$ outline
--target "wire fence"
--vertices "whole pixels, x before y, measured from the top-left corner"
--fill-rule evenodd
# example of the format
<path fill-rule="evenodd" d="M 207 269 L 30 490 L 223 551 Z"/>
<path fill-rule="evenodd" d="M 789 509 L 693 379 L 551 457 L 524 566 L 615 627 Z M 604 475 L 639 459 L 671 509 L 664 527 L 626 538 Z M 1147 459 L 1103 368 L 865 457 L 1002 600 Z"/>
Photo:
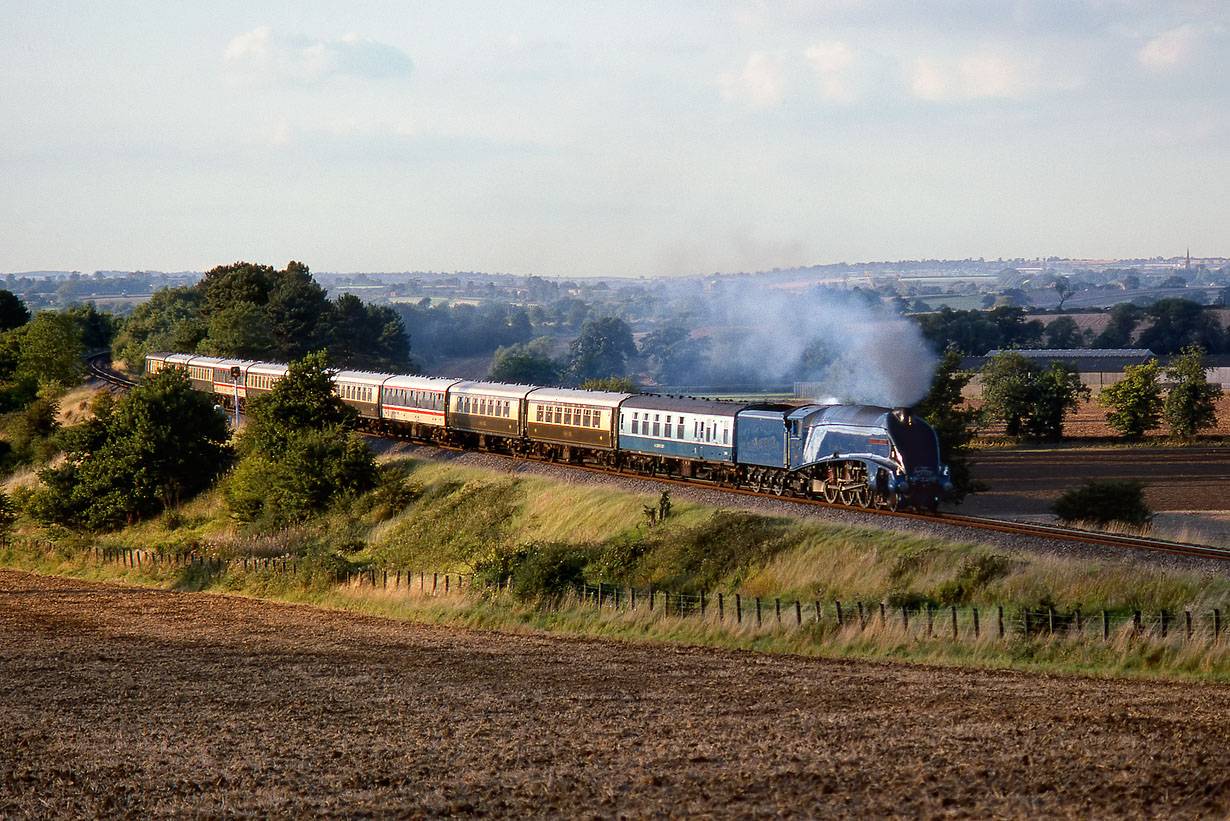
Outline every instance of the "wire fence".
<path fill-rule="evenodd" d="M 637 613 L 664 618 L 695 619 L 736 628 L 784 630 L 823 626 L 859 631 L 873 629 L 898 632 L 905 636 L 964 640 L 1056 637 L 1111 640 L 1122 636 L 1219 643 L 1223 629 L 1223 608 L 1146 611 L 1084 611 L 1080 608 L 914 604 L 893 604 L 888 601 L 783 599 L 724 592 L 689 593 L 606 584 L 581 584 L 566 589 L 566 595 L 545 599 L 561 606 L 592 608 L 596 614 Z M 368 566 L 330 568 L 333 583 L 355 588 L 389 589 L 438 596 L 479 591 L 493 596 L 514 595 L 511 577 L 496 581 L 468 574 Z M 168 553 L 136 549 L 90 548 L 95 560 L 135 569 L 179 568 L 210 576 L 255 573 L 299 575 L 302 561 L 294 556 L 217 558 L 196 552 Z"/>

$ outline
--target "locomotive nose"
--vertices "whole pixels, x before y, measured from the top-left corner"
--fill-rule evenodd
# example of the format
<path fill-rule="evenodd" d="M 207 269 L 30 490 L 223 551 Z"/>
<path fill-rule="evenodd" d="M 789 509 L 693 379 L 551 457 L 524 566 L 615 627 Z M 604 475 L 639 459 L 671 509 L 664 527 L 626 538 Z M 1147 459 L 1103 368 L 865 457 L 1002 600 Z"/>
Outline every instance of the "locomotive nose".
<path fill-rule="evenodd" d="M 912 412 L 910 408 L 906 407 L 893 408 L 893 415 L 898 421 L 904 424 L 912 424 Z"/>

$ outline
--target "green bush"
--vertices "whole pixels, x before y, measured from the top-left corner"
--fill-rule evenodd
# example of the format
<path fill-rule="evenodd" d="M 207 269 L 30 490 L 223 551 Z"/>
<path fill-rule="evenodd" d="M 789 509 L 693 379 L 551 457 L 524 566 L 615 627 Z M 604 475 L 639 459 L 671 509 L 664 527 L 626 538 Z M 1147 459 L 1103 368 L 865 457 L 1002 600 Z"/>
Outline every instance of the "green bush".
<path fill-rule="evenodd" d="M 1117 522 L 1138 526 L 1146 525 L 1152 520 L 1153 514 L 1144 501 L 1144 482 L 1136 480 L 1089 480 L 1082 486 L 1062 494 L 1051 507 L 1051 511 L 1063 522 L 1087 522 L 1099 525 Z"/>

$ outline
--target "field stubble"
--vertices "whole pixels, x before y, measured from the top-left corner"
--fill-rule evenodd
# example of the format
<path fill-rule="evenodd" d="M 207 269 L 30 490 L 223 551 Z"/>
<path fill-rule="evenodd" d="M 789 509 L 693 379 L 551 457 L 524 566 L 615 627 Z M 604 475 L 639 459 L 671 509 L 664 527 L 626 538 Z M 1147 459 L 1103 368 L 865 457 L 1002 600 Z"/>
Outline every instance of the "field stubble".
<path fill-rule="evenodd" d="M 156 591 L 0 571 L 0 686 L 7 709 L 0 713 L 0 816 L 33 817 L 307 814 L 317 816 L 537 815 L 583 817 L 666 815 L 763 816 L 781 814 L 856 816 L 1099 817 L 1224 816 L 1230 807 L 1230 752 L 1220 740 L 1230 715 L 1225 686 L 1093 679 L 808 659 L 633 643 L 466 631 L 224 596 Z"/>

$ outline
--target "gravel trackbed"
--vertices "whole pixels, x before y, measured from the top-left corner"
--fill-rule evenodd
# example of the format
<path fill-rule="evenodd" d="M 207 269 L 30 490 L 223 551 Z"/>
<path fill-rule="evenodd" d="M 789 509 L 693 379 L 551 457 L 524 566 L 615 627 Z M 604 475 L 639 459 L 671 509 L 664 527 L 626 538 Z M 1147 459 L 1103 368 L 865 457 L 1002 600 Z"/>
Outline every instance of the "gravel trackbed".
<path fill-rule="evenodd" d="M 1090 679 L 783 657 L 633 643 L 503 634 L 420 625 L 234 597 L 157 591 L 0 571 L 0 817 L 422 817 L 426 816 L 685 817 L 797 815 L 816 817 L 1225 817 L 1230 811 L 1230 689 L 1224 686 Z"/>

